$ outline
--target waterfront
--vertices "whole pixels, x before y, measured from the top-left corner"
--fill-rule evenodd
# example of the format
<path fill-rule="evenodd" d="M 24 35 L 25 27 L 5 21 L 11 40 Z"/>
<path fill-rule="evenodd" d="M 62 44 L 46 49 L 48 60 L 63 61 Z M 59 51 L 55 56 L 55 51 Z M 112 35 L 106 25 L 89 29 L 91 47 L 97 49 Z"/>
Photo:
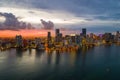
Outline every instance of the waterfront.
<path fill-rule="evenodd" d="M 76 52 L 75 51 L 71 52 L 65 52 L 61 53 L 54 51 L 50 53 L 48 53 L 45 51 L 36 51 L 35 49 L 24 51 L 16 51 L 16 49 L 12 49 L 5 51 L 0 52 L 0 80 L 67 80 L 65 79 L 70 80 L 115 80 L 120 79 L 119 77 L 120 69 L 119 70 L 120 64 L 120 46 L 113 45 L 113 46 L 97 46 L 88 50 L 85 48 L 82 49 Z"/>

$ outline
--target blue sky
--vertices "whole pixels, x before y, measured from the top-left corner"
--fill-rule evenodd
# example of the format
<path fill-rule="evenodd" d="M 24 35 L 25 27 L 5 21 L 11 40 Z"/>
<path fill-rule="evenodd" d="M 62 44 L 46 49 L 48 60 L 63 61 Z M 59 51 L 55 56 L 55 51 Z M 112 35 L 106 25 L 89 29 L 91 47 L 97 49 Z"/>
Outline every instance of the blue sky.
<path fill-rule="evenodd" d="M 34 27 L 38 28 L 43 26 L 42 25 L 40 21 L 40 19 L 42 19 L 46 21 L 50 21 L 49 20 L 53 22 L 55 26 L 55 28 L 66 28 L 76 30 L 83 28 L 83 27 L 88 28 L 88 30 L 95 32 L 105 32 L 103 31 L 109 32 L 113 32 L 117 30 L 120 30 L 120 0 L 0 0 L 0 12 L 5 13 L 11 13 L 16 16 L 17 19 L 18 17 L 18 21 L 22 21 L 37 25 Z M 3 20 L 2 18 L 1 21 Z M 40 26 L 37 26 L 38 25 Z"/>

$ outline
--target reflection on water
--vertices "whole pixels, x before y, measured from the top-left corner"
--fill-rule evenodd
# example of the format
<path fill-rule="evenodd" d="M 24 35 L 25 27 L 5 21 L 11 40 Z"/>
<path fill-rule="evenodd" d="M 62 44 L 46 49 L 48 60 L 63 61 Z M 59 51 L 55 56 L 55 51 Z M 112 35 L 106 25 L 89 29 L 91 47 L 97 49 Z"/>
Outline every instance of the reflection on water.
<path fill-rule="evenodd" d="M 16 49 L 16 56 L 18 57 L 22 57 L 23 55 L 23 51 L 19 49 Z"/>
<path fill-rule="evenodd" d="M 44 52 L 45 51 L 42 51 L 36 50 L 36 54 L 35 52 L 36 56 L 36 58 L 40 58 L 41 56 Z"/>
<path fill-rule="evenodd" d="M 51 59 L 52 61 L 51 57 L 52 59 L 52 53 L 48 53 L 47 56 L 47 60 L 48 64 L 51 64 Z"/>
<path fill-rule="evenodd" d="M 59 64 L 60 60 L 60 52 L 58 51 L 56 51 L 56 58 L 55 63 L 56 65 Z"/>
<path fill-rule="evenodd" d="M 101 46 L 89 49 L 84 47 L 78 50 L 79 51 L 64 52 L 56 51 L 50 52 L 42 51 L 34 49 L 31 49 L 24 51 L 17 49 L 13 49 L 6 51 L 1 52 L 0 55 L 0 80 L 9 80 L 7 79 L 16 80 L 57 80 L 55 79 L 64 80 L 69 80 L 71 79 L 76 80 L 74 79 L 81 80 L 90 80 L 90 79 L 94 80 L 109 79 L 109 80 L 114 78 L 111 77 L 113 77 L 117 79 L 119 78 L 118 73 L 120 73 L 119 66 L 120 68 L 120 53 L 119 55 L 120 50 L 120 46 L 116 46 L 112 45 L 114 46 Z"/>

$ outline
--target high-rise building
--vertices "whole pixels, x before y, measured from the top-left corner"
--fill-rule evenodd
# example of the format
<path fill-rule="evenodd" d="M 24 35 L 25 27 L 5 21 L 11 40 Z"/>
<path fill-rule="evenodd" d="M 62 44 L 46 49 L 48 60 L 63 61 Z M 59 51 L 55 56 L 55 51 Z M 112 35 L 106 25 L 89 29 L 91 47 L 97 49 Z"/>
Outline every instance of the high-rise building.
<path fill-rule="evenodd" d="M 56 29 L 55 40 L 56 42 L 60 42 L 60 30 L 58 29 Z"/>
<path fill-rule="evenodd" d="M 75 36 L 71 36 L 72 43 L 75 43 Z"/>
<path fill-rule="evenodd" d="M 56 36 L 59 36 L 60 30 L 58 29 L 56 29 Z"/>
<path fill-rule="evenodd" d="M 86 28 L 83 28 L 82 30 L 82 34 L 85 38 L 86 36 Z"/>
<path fill-rule="evenodd" d="M 110 42 L 111 40 L 112 34 L 110 33 L 106 33 L 104 34 L 105 40 L 106 42 Z"/>
<path fill-rule="evenodd" d="M 51 32 L 48 32 L 48 38 L 51 37 Z"/>
<path fill-rule="evenodd" d="M 80 42 L 80 35 L 76 35 L 75 38 L 75 43 L 79 44 Z"/>
<path fill-rule="evenodd" d="M 62 33 L 59 33 L 59 41 L 62 41 L 62 35 L 63 37 Z"/>
<path fill-rule="evenodd" d="M 63 33 L 59 33 L 59 36 L 61 39 L 63 35 L 61 34 Z"/>
<path fill-rule="evenodd" d="M 16 41 L 17 48 L 18 47 L 23 47 L 23 40 L 21 35 L 16 35 L 16 39 L 15 37 Z"/>
<path fill-rule="evenodd" d="M 47 39 L 48 42 L 51 42 L 51 32 L 48 32 Z"/>

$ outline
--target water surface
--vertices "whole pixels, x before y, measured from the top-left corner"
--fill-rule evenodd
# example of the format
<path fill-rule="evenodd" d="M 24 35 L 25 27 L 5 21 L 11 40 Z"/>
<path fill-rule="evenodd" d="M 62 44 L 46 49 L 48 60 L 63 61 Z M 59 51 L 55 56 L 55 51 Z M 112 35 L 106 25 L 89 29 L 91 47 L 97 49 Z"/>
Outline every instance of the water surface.
<path fill-rule="evenodd" d="M 78 51 L 66 52 L 62 52 L 54 51 L 50 53 L 49 53 L 45 51 L 36 51 L 35 49 L 24 51 L 19 51 L 15 49 L 12 49 L 5 51 L 0 52 L 0 80 L 120 80 L 120 46 L 116 46 L 115 45 L 111 46 L 101 46 L 89 49 L 89 50 L 84 48 Z"/>

